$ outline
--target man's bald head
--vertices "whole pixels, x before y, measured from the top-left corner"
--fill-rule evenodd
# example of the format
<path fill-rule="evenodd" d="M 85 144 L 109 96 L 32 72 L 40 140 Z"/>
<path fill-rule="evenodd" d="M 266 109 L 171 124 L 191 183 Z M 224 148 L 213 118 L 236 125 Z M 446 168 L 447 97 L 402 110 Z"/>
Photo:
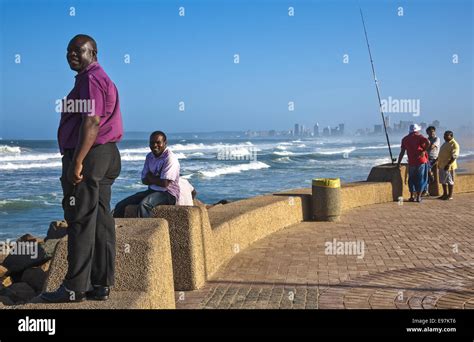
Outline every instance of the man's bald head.
<path fill-rule="evenodd" d="M 93 62 L 97 61 L 97 45 L 95 40 L 90 36 L 83 34 L 78 34 L 72 38 L 68 45 L 67 50 L 67 59 L 71 69 L 80 72 L 82 71 Z"/>

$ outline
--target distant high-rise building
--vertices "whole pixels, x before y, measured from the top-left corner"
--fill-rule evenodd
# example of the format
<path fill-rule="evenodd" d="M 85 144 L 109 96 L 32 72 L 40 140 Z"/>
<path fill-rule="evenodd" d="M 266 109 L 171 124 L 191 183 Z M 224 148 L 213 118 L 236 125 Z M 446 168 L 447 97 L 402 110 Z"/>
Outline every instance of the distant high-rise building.
<path fill-rule="evenodd" d="M 294 127 L 294 135 L 296 136 L 300 135 L 299 124 L 295 124 Z"/>
<path fill-rule="evenodd" d="M 338 127 L 339 127 L 339 135 L 344 135 L 344 129 L 345 125 L 344 123 L 340 123 Z"/>
<path fill-rule="evenodd" d="M 378 124 L 376 125 L 374 125 L 374 132 L 375 134 L 379 134 L 382 133 L 382 125 Z"/>
<path fill-rule="evenodd" d="M 314 126 L 313 131 L 314 136 L 317 137 L 319 136 L 319 125 L 317 122 Z"/>
<path fill-rule="evenodd" d="M 329 125 L 327 128 L 326 126 L 323 130 L 323 136 L 330 136 L 330 130 L 331 132 Z"/>
<path fill-rule="evenodd" d="M 437 128 L 441 127 L 440 126 L 440 121 L 436 120 L 435 119 L 432 123 L 433 126 Z"/>
<path fill-rule="evenodd" d="M 390 127 L 390 116 L 388 115 L 387 114 L 384 118 L 385 125 L 387 128 Z"/>

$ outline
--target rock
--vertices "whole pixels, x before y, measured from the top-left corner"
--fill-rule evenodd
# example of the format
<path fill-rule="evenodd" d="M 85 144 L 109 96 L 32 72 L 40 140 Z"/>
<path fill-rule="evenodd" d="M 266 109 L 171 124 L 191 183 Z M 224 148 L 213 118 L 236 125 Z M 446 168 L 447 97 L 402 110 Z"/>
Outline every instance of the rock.
<path fill-rule="evenodd" d="M 51 239 L 45 242 L 41 242 L 37 244 L 36 250 L 29 249 L 29 254 L 26 253 L 22 254 L 11 254 L 7 256 L 2 265 L 7 268 L 10 273 L 17 273 L 21 272 L 25 269 L 41 265 L 50 259 L 51 259 L 54 253 L 56 245 L 59 241 L 59 239 Z M 37 254 L 38 255 L 34 255 L 36 251 Z"/>
<path fill-rule="evenodd" d="M 0 264 L 2 264 L 4 260 L 8 255 L 7 253 L 0 253 Z"/>
<path fill-rule="evenodd" d="M 40 238 L 34 236 L 30 234 L 25 234 L 18 239 L 17 238 L 17 242 L 37 242 L 39 243 L 44 241 Z"/>
<path fill-rule="evenodd" d="M 12 299 L 6 296 L 0 296 L 0 303 L 2 303 L 4 305 L 13 305 L 15 304 Z"/>
<path fill-rule="evenodd" d="M 45 241 L 47 241 L 51 239 L 60 239 L 67 235 L 67 228 L 68 226 L 66 221 L 52 221 L 49 226 L 49 228 L 46 236 Z"/>
<path fill-rule="evenodd" d="M 1 287 L 7 287 L 11 285 L 12 283 L 12 278 L 8 276 L 0 278 L 0 283 Z"/>
<path fill-rule="evenodd" d="M 225 199 L 223 200 L 218 201 L 220 202 L 214 203 L 214 205 L 218 205 L 220 204 L 224 205 L 233 202 L 229 200 L 225 200 Z"/>
<path fill-rule="evenodd" d="M 5 267 L 1 265 L 0 266 L 0 278 L 6 276 L 8 273 L 8 269 Z"/>
<path fill-rule="evenodd" d="M 0 290 L 0 296 L 5 296 L 11 299 L 13 302 L 18 303 L 28 302 L 30 300 L 36 295 L 35 292 L 31 286 L 24 282 L 14 283 L 8 287 Z"/>
<path fill-rule="evenodd" d="M 56 247 L 56 246 L 60 240 L 61 239 L 48 239 L 48 240 L 44 242 L 41 246 L 44 251 L 46 255 L 48 260 L 53 257 Z"/>
<path fill-rule="evenodd" d="M 45 271 L 41 266 L 37 267 L 26 269 L 23 273 L 21 278 L 21 282 L 25 282 L 26 283 L 37 293 L 41 292 L 42 290 L 47 277 L 47 271 Z M 49 268 L 49 262 L 47 262 L 48 266 Z"/>

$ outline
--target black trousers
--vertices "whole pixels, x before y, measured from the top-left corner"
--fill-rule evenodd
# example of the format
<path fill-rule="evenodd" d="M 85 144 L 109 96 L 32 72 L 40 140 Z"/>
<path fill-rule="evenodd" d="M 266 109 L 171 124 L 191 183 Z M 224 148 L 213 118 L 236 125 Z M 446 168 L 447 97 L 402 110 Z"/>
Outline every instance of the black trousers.
<path fill-rule="evenodd" d="M 72 163 L 74 150 L 66 150 L 62 160 L 62 171 L 61 182 L 64 197 L 62 204 L 64 211 L 64 217 L 68 224 L 68 270 L 64 282 L 65 287 L 70 290 L 81 292 L 91 290 L 93 285 L 110 286 L 114 284 L 115 258 L 115 222 L 110 211 L 111 187 L 121 170 L 121 163 L 120 154 L 115 143 L 106 143 L 108 144 L 94 146 L 89 152 L 83 162 L 83 180 L 75 186 L 67 180 L 67 172 Z"/>

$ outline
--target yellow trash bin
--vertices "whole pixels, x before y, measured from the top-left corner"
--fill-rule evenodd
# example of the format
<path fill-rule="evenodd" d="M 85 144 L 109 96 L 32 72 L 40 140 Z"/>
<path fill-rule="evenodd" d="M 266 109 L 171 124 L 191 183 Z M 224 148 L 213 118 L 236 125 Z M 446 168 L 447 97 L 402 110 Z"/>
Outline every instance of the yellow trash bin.
<path fill-rule="evenodd" d="M 314 220 L 319 221 L 337 221 L 340 219 L 341 211 L 341 199 L 340 178 L 318 178 L 312 180 L 312 214 Z"/>

